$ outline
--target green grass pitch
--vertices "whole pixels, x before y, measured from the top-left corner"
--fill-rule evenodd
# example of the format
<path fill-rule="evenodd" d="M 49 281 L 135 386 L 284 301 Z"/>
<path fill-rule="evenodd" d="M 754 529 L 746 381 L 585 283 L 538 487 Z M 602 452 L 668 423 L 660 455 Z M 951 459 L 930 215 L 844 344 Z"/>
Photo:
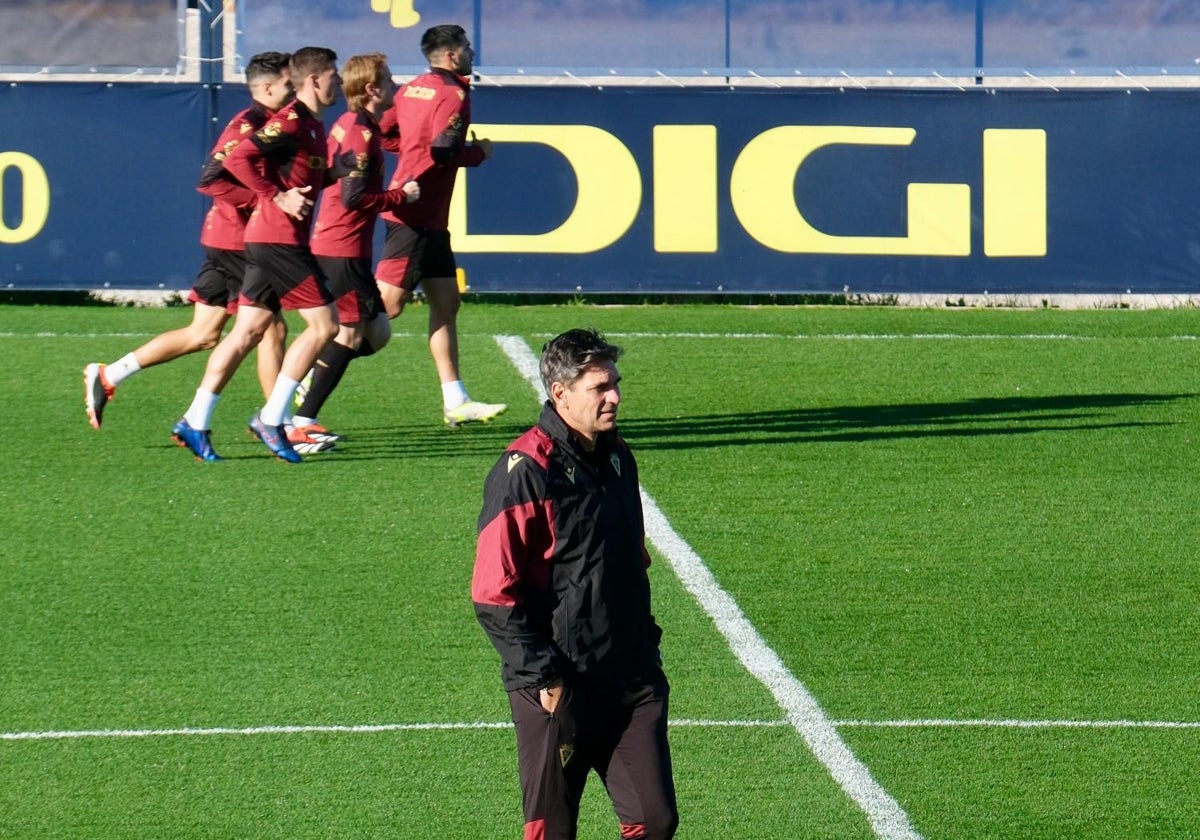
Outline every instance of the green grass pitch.
<path fill-rule="evenodd" d="M 1200 481 L 1200 320 L 1194 311 L 1045 311 L 699 306 L 515 306 L 471 302 L 461 313 L 463 370 L 473 397 L 511 404 L 490 426 L 445 429 L 420 305 L 401 316 L 392 346 L 353 365 L 320 419 L 348 440 L 296 467 L 274 461 L 244 427 L 262 398 L 250 366 L 235 379 L 216 410 L 213 440 L 225 463 L 198 464 L 168 437 L 199 381 L 204 354 L 145 371 L 122 385 L 98 432 L 85 422 L 80 371 L 87 361 L 110 361 L 191 315 L 187 309 L 0 306 L 0 837 L 373 837 L 426 835 L 473 840 L 521 836 L 515 748 L 494 654 L 474 620 L 468 591 L 482 478 L 503 447 L 537 417 L 535 391 L 493 337 L 518 336 L 533 350 L 563 329 L 593 324 L 625 347 L 621 430 L 638 455 L 644 489 L 785 669 L 815 700 L 839 739 L 901 810 L 912 835 L 930 838 L 1182 838 L 1200 835 Z M 672 686 L 672 738 L 684 838 L 864 838 L 887 835 L 807 743 L 775 693 L 748 670 L 714 620 L 656 549 L 651 575 Z M 616 837 L 618 827 L 598 782 L 585 795 L 580 838 Z"/>

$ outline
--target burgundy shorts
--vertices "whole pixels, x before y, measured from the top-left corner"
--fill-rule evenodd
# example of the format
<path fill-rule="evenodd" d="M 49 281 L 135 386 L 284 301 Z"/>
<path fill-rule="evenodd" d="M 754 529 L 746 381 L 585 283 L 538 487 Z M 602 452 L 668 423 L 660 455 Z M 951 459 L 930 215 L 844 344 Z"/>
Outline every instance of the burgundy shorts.
<path fill-rule="evenodd" d="M 383 252 L 376 268 L 376 276 L 380 282 L 412 291 L 424 278 L 455 278 L 457 273 L 457 265 L 451 248 L 449 231 L 439 230 L 429 230 L 388 222 Z"/>
<path fill-rule="evenodd" d="M 332 303 L 333 299 L 327 287 L 327 279 L 310 250 L 305 246 L 247 242 L 246 247 L 247 268 L 238 303 L 270 308 L 273 312 L 314 308 Z"/>
<path fill-rule="evenodd" d="M 371 270 L 369 258 L 357 258 L 317 256 L 317 261 L 328 279 L 328 288 L 334 299 L 337 309 L 339 323 L 348 325 L 369 322 L 384 311 L 384 305 Z"/>

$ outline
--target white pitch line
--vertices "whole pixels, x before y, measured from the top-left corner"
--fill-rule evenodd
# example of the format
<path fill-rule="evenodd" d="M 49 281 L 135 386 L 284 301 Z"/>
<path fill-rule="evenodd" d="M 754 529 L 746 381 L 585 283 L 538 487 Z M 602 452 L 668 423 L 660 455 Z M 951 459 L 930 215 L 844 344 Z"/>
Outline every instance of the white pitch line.
<path fill-rule="evenodd" d="M 1028 341 L 1069 341 L 1090 342 L 1123 340 L 1148 341 L 1193 341 L 1199 338 L 1193 335 L 1105 337 L 1064 334 L 1027 334 L 897 333 L 803 333 L 731 332 L 727 333 L 709 332 L 636 332 L 606 332 L 605 336 L 613 338 L 744 340 L 841 341 L 915 340 L 920 341 L 992 341 L 1005 340 Z M 548 339 L 552 334 L 545 334 Z"/>
<path fill-rule="evenodd" d="M 271 725 L 248 727 L 189 727 L 150 729 L 74 730 L 55 730 L 0 733 L 0 741 L 27 741 L 177 737 L 285 735 L 300 734 L 367 734 L 397 732 L 429 732 L 475 730 L 500 730 L 513 728 L 512 722 L 477 722 L 435 722 L 400 724 L 367 724 L 351 725 L 329 724 L 299 725 Z M 672 727 L 706 728 L 765 728 L 785 726 L 785 721 L 676 719 L 669 722 Z"/>
<path fill-rule="evenodd" d="M 607 332 L 610 338 L 750 340 L 827 341 L 893 341 L 904 340 L 927 341 L 1072 341 L 1087 342 L 1129 340 L 1142 341 L 1200 341 L 1200 335 L 1102 337 L 1064 334 L 978 334 L 924 333 L 905 334 L 897 333 L 823 333 L 801 334 L 775 333 L 660 332 Z M 67 333 L 46 331 L 30 332 L 0 331 L 0 339 L 77 339 L 142 338 L 156 335 L 150 332 Z M 394 338 L 425 338 L 423 333 L 397 332 L 392 334 Z M 460 338 L 475 334 L 460 333 Z"/>
<path fill-rule="evenodd" d="M 0 742 L 125 738 L 285 735 L 296 734 L 366 734 L 396 732 L 426 732 L 500 730 L 512 728 L 511 722 L 501 721 L 493 722 L 478 721 L 474 722 L 435 722 L 400 724 L 357 724 L 270 725 L 250 727 L 190 727 L 151 729 L 63 730 L 0 732 Z M 1039 730 L 1064 729 L 1148 729 L 1191 730 L 1200 729 L 1200 721 L 1146 721 L 1124 720 L 1097 721 L 1075 720 L 950 719 L 914 719 L 910 720 L 831 720 L 835 728 L 892 728 L 896 729 L 981 728 Z M 793 727 L 792 720 L 725 720 L 684 718 L 669 721 L 672 728 L 743 728 L 747 729 Z"/>
<path fill-rule="evenodd" d="M 807 688 L 790 672 L 745 616 L 732 596 L 723 590 L 703 561 L 674 529 L 645 489 L 640 488 L 648 539 L 666 559 L 683 584 L 714 622 L 744 667 L 770 690 L 792 725 L 846 793 L 865 813 L 876 835 L 887 840 L 910 840 L 920 838 L 902 807 L 873 777 L 868 768 L 857 759 Z M 539 361 L 522 338 L 515 336 L 496 336 L 497 343 L 543 401 L 547 396 L 540 380 Z"/>
<path fill-rule="evenodd" d="M 5 331 L 0 331 L 0 339 L 96 339 L 119 338 L 142 338 L 156 335 L 159 333 L 147 332 L 126 332 L 86 333 L 52 332 L 42 331 L 25 333 Z M 390 335 L 395 338 L 408 338 L 425 337 L 425 333 L 395 332 Z"/>
<path fill-rule="evenodd" d="M 836 721 L 835 726 L 842 728 L 967 728 L 1060 729 L 1200 729 L 1200 721 L 1145 721 L 1123 720 L 1094 721 L 1082 720 L 1025 720 L 1003 719 L 914 719 L 877 721 L 859 720 Z"/>

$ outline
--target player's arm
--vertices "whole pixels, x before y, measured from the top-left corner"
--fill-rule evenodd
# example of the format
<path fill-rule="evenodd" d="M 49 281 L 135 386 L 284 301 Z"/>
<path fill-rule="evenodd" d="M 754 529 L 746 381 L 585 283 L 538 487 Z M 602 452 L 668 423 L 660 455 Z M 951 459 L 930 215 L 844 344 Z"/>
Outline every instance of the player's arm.
<path fill-rule="evenodd" d="M 399 124 L 395 105 L 394 104 L 381 115 L 379 120 L 380 140 L 382 148 L 386 151 L 394 153 L 400 153 L 400 135 Z M 405 86 L 401 86 L 396 93 L 397 100 L 402 94 Z"/>
<path fill-rule="evenodd" d="M 382 212 L 386 210 L 394 210 L 403 204 L 413 202 L 421 196 L 420 188 L 414 179 L 404 178 L 398 187 L 382 191 L 370 189 L 371 153 L 364 142 L 359 149 L 352 146 L 340 146 L 330 160 L 330 171 L 337 179 L 342 181 L 342 205 L 348 210 L 357 210 L 363 212 Z"/>
<path fill-rule="evenodd" d="M 430 154 L 436 164 L 444 166 L 468 167 L 480 165 L 487 156 L 491 145 L 467 144 L 465 135 L 466 123 L 462 115 L 463 101 L 458 98 L 457 92 L 450 88 L 443 88 L 435 99 L 431 116 L 432 124 L 437 132 L 431 142 Z"/>
<path fill-rule="evenodd" d="M 197 188 L 199 192 L 215 200 L 222 201 L 245 209 L 253 206 L 256 196 L 253 190 L 235 180 L 223 166 L 224 160 L 233 149 L 254 130 L 255 126 L 249 121 L 245 112 L 237 116 L 226 126 L 209 156 L 202 166 Z"/>
<path fill-rule="evenodd" d="M 341 168 L 349 170 L 341 178 L 341 201 L 347 209 L 365 212 L 380 212 L 394 210 L 405 204 L 418 200 L 420 195 L 419 184 L 413 179 L 405 179 L 399 187 L 383 191 L 373 191 L 368 188 L 366 169 L 361 159 L 350 155 L 343 159 Z"/>
<path fill-rule="evenodd" d="M 313 201 L 306 197 L 310 187 L 295 188 L 283 190 L 264 175 L 268 160 L 288 159 L 295 147 L 294 135 L 296 123 L 272 118 L 263 127 L 231 150 L 224 159 L 223 166 L 236 179 L 254 192 L 259 203 L 274 202 L 284 213 L 295 218 L 304 218 Z"/>
<path fill-rule="evenodd" d="M 341 181 L 341 201 L 347 209 L 364 212 L 379 212 L 397 209 L 402 204 L 416 200 L 419 196 L 419 187 L 413 179 L 405 178 L 397 188 L 381 191 L 369 190 L 369 175 L 371 168 L 370 141 L 364 138 L 360 132 L 344 132 L 335 127 L 329 142 L 329 170 L 333 179 Z"/>

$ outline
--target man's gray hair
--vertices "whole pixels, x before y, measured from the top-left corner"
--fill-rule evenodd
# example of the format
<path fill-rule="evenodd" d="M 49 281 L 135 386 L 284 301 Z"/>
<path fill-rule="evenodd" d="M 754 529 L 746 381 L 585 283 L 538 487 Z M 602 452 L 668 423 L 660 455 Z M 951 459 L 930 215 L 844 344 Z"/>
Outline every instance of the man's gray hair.
<path fill-rule="evenodd" d="M 543 346 L 540 364 L 540 374 L 543 385 L 548 394 L 552 383 L 559 382 L 570 387 L 589 367 L 604 362 L 616 362 L 623 351 L 621 347 L 610 343 L 594 328 L 568 330 L 552 339 Z"/>

